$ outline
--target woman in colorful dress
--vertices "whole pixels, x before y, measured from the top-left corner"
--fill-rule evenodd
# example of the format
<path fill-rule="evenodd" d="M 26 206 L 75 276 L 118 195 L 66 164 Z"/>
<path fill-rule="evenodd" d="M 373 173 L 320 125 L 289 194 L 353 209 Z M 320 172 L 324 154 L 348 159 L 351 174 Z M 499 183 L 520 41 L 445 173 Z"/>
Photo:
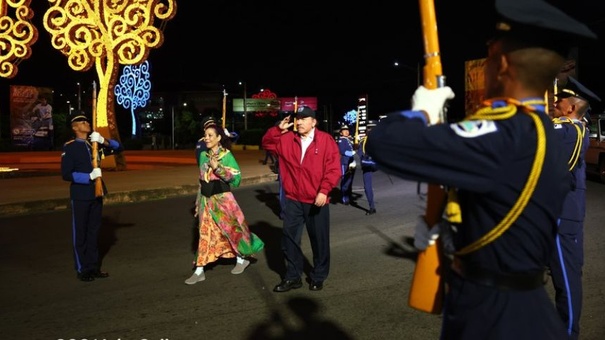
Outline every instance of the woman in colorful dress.
<path fill-rule="evenodd" d="M 231 274 L 241 274 L 250 263 L 249 257 L 263 249 L 264 245 L 263 241 L 253 233 L 249 229 L 243 213 L 230 189 L 240 186 L 241 174 L 239 166 L 230 150 L 231 142 L 229 138 L 225 136 L 223 130 L 213 124 L 205 127 L 204 136 L 207 150 L 200 154 L 199 164 L 200 178 L 199 176 L 200 189 L 197 195 L 195 207 L 195 214 L 199 221 L 199 242 L 194 261 L 195 272 L 184 282 L 190 285 L 205 280 L 204 266 L 221 258 L 236 258 L 236 266 L 231 270 Z"/>

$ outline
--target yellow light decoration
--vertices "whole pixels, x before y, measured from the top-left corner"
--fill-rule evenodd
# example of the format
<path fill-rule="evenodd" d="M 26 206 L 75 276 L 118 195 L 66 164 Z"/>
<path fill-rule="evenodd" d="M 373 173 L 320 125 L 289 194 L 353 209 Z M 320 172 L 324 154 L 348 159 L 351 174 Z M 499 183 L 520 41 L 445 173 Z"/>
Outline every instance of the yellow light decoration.
<path fill-rule="evenodd" d="M 154 25 L 156 19 L 163 20 L 162 26 L 176 14 L 176 0 L 135 0 L 127 1 L 105 0 L 48 0 L 51 6 L 46 12 L 43 19 L 44 28 L 51 34 L 51 45 L 67 57 L 69 66 L 75 71 L 88 71 L 94 63 L 99 80 L 99 90 L 97 101 L 95 120 L 98 133 L 119 141 L 119 134 L 115 116 L 114 89 L 118 77 L 119 65 L 136 65 L 146 60 L 151 49 L 160 47 L 163 43 L 164 37 L 162 30 Z M 126 165 L 123 154 L 105 158 L 102 168 L 113 168 L 117 170 L 126 170 Z"/>
<path fill-rule="evenodd" d="M 36 28 L 30 21 L 34 14 L 30 7 L 31 0 L 0 0 L 0 77 L 11 79 L 18 73 L 18 66 L 21 61 L 30 57 L 32 52 L 31 46 L 37 41 L 38 36 L 38 32 Z M 15 18 L 9 17 L 9 7 L 14 10 Z"/>

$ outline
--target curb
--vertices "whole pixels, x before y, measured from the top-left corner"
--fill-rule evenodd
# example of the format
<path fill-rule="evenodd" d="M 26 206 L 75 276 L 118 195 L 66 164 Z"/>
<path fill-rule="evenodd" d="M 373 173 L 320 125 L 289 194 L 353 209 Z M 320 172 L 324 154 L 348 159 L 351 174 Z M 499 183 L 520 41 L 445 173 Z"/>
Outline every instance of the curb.
<path fill-rule="evenodd" d="M 157 200 L 191 195 L 194 199 L 198 189 L 198 185 L 184 185 L 164 188 L 135 190 L 119 192 L 110 192 L 104 198 L 104 205 L 114 205 L 128 203 Z M 70 203 L 69 198 L 60 198 L 37 201 L 19 202 L 0 205 L 0 218 L 17 216 L 66 210 L 69 209 Z M 276 174 L 270 174 L 241 179 L 240 187 L 266 182 L 274 181 L 278 178 Z"/>

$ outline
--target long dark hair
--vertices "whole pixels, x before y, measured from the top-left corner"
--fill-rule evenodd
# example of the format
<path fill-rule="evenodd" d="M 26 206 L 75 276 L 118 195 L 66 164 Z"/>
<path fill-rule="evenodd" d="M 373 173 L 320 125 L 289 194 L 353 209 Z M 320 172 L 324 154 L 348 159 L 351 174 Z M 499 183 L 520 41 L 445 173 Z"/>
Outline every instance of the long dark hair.
<path fill-rule="evenodd" d="M 210 125 L 206 126 L 204 131 L 208 129 L 213 129 L 216 131 L 217 135 L 221 135 L 221 139 L 220 143 L 222 147 L 231 151 L 232 146 L 232 142 L 230 138 L 226 135 L 223 128 L 215 124 L 208 124 Z"/>

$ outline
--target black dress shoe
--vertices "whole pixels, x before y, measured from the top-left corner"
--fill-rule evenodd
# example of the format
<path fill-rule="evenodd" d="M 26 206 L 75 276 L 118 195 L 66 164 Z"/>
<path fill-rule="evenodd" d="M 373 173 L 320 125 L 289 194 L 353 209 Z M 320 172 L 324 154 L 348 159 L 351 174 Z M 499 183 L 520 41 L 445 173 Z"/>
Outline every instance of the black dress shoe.
<path fill-rule="evenodd" d="M 314 291 L 318 291 L 323 289 L 323 282 L 317 281 L 311 281 L 311 283 L 309 285 L 309 290 Z"/>
<path fill-rule="evenodd" d="M 91 275 L 95 278 L 105 278 L 109 277 L 109 273 L 98 270 L 91 273 Z"/>
<path fill-rule="evenodd" d="M 273 291 L 276 292 L 286 292 L 292 289 L 297 289 L 302 287 L 302 281 L 300 278 L 293 280 L 282 280 L 278 285 L 274 287 Z"/>
<path fill-rule="evenodd" d="M 94 281 L 94 276 L 89 273 L 79 273 L 78 272 L 77 277 L 80 281 L 89 282 Z"/>
<path fill-rule="evenodd" d="M 366 214 L 367 215 L 371 215 L 376 214 L 376 209 L 374 208 L 370 209 Z"/>

